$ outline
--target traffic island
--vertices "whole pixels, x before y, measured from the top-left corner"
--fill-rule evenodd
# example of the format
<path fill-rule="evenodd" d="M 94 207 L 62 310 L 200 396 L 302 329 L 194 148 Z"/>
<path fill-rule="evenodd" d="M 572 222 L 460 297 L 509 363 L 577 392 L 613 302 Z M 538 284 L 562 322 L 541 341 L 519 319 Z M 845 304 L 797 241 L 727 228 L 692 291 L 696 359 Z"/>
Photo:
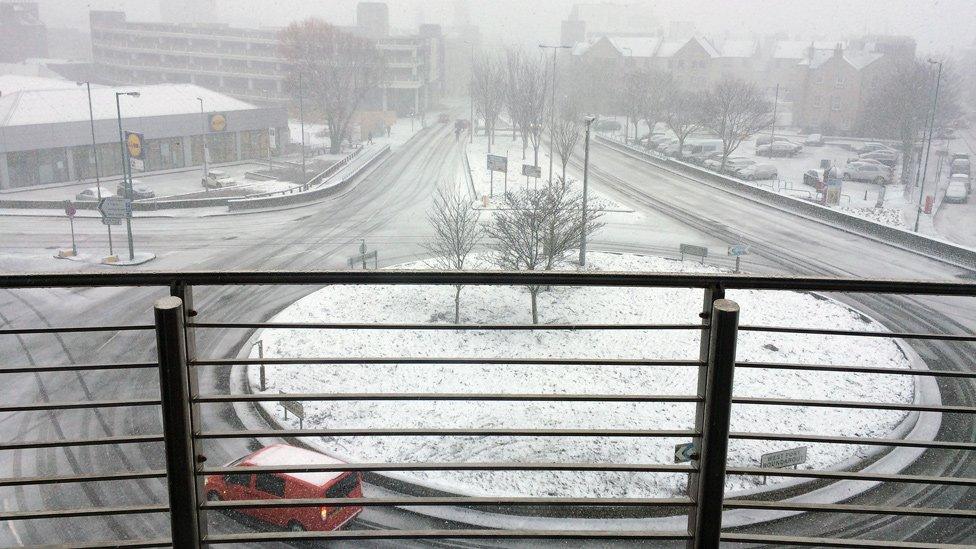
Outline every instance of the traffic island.
<path fill-rule="evenodd" d="M 129 259 L 127 253 L 121 256 L 117 255 L 103 256 L 99 254 L 86 254 L 82 253 L 74 254 L 69 250 L 64 252 L 63 250 L 53 257 L 57 259 L 63 259 L 93 265 L 103 265 L 119 267 L 134 266 L 145 264 L 155 259 L 156 255 L 150 252 L 139 252 L 135 253 L 133 259 Z"/>

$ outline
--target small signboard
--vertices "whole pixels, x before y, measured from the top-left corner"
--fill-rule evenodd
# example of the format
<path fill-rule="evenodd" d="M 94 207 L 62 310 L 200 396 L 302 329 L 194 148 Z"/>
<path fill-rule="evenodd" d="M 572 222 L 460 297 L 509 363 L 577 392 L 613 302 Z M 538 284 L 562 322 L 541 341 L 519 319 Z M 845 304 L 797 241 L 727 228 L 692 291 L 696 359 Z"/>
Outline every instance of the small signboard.
<path fill-rule="evenodd" d="M 674 456 L 674 463 L 678 463 L 689 462 L 698 458 L 698 451 L 693 441 L 692 442 L 675 445 Z"/>
<path fill-rule="evenodd" d="M 784 468 L 801 464 L 807 462 L 807 451 L 808 447 L 804 446 L 781 451 L 763 454 L 760 463 L 762 468 Z"/>
<path fill-rule="evenodd" d="M 738 257 L 748 255 L 749 251 L 748 245 L 742 244 L 736 244 L 728 247 L 728 255 L 734 257 Z"/>
<path fill-rule="evenodd" d="M 492 172 L 498 172 L 507 173 L 507 157 L 503 156 L 487 154 L 487 169 Z"/>
<path fill-rule="evenodd" d="M 209 120 L 209 124 L 211 132 L 222 132 L 226 130 L 227 124 L 227 120 L 225 115 L 220 113 L 215 113 L 210 115 Z"/>
<path fill-rule="evenodd" d="M 132 201 L 118 196 L 113 196 L 104 198 L 99 203 L 98 210 L 104 218 L 111 219 L 120 219 L 132 216 Z"/>
<path fill-rule="evenodd" d="M 279 401 L 284 410 L 285 420 L 288 416 L 288 412 L 290 412 L 298 418 L 300 423 L 300 428 L 303 428 L 303 421 L 305 417 L 304 407 L 302 403 L 298 401 Z"/>
<path fill-rule="evenodd" d="M 76 207 L 69 201 L 65 201 L 65 205 L 64 209 L 65 213 L 69 218 L 73 218 L 76 215 L 77 211 Z"/>
<path fill-rule="evenodd" d="M 140 133 L 125 131 L 125 141 L 131 169 L 138 171 L 145 171 L 144 140 L 143 134 Z"/>
<path fill-rule="evenodd" d="M 528 177 L 541 178 L 542 174 L 541 167 L 536 166 L 532 165 L 528 165 L 522 164 L 522 175 Z"/>
<path fill-rule="evenodd" d="M 680 244 L 679 248 L 682 262 L 684 260 L 684 256 L 687 255 L 701 258 L 701 263 L 704 264 L 704 258 L 708 255 L 708 250 L 706 247 L 684 244 Z"/>
<path fill-rule="evenodd" d="M 827 205 L 839 205 L 841 198 L 843 181 L 841 179 L 833 178 L 828 179 L 825 194 L 825 201 Z"/>
<path fill-rule="evenodd" d="M 350 268 L 354 268 L 358 266 L 363 266 L 365 269 L 368 260 L 372 260 L 374 264 L 374 268 L 377 268 L 378 254 L 376 250 L 348 258 L 348 264 Z"/>
<path fill-rule="evenodd" d="M 101 220 L 103 225 L 110 226 L 121 225 L 122 218 L 113 218 L 103 217 Z"/>
<path fill-rule="evenodd" d="M 269 146 L 274 149 L 278 148 L 277 141 L 277 128 L 273 127 L 269 127 L 268 131 L 269 133 Z"/>

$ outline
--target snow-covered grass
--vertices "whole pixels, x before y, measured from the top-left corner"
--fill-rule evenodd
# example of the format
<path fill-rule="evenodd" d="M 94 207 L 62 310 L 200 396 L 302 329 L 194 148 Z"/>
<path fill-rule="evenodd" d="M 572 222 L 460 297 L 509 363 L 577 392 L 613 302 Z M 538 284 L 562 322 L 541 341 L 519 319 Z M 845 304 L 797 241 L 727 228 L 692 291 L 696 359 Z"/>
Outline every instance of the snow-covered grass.
<path fill-rule="evenodd" d="M 557 393 L 692 395 L 696 392 L 696 367 L 465 365 L 449 364 L 335 365 L 267 366 L 268 392 Z M 265 330 L 262 335 L 266 357 L 484 357 L 698 359 L 698 331 L 396 331 L 330 330 Z M 692 429 L 695 408 L 685 403 L 446 402 L 305 402 L 305 427 L 326 428 L 356 427 Z M 318 447 L 350 459 L 371 462 L 426 461 L 526 461 L 644 463 L 671 463 L 674 445 L 684 439 L 457 437 L 321 438 Z M 273 319 L 278 322 L 374 322 L 439 323 L 453 321 L 453 287 L 329 286 L 296 302 Z M 415 475 L 461 492 L 516 495 L 619 496 L 661 497 L 682 495 L 687 478 L 682 474 L 543 472 L 429 472 Z M 542 323 L 640 323 L 697 324 L 702 295 L 701 290 L 634 288 L 553 288 L 539 296 Z M 741 368 L 736 371 L 734 395 L 752 397 L 912 402 L 914 389 L 910 376 L 814 372 Z M 909 361 L 892 339 L 740 332 L 737 360 L 909 368 Z M 872 437 L 888 437 L 906 415 L 896 411 L 735 405 L 731 430 Z M 730 291 L 728 297 L 741 304 L 741 324 L 884 331 L 883 327 L 843 305 L 816 295 L 785 291 Z M 529 296 L 524 287 L 466 287 L 462 294 L 462 323 L 530 323 Z M 711 266 L 652 257 L 590 253 L 591 268 L 609 271 L 674 272 L 716 272 Z M 869 446 L 811 445 L 807 467 L 822 469 L 868 454 Z M 729 453 L 730 465 L 758 465 L 761 454 L 796 446 L 791 443 L 732 441 Z M 730 477 L 728 490 L 756 488 L 757 478 Z M 292 419 L 284 420 L 278 403 L 263 403 L 283 424 L 298 427 Z M 257 368 L 249 369 L 250 384 L 257 390 Z M 491 268 L 482 257 L 471 268 Z M 421 261 L 402 268 L 425 268 Z"/>

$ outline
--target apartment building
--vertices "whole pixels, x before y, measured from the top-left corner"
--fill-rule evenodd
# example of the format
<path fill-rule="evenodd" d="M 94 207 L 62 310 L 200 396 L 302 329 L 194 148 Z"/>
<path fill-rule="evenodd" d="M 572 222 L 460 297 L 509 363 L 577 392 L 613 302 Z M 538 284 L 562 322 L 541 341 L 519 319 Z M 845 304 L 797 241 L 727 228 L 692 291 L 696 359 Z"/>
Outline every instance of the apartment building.
<path fill-rule="evenodd" d="M 206 87 L 249 102 L 281 104 L 290 101 L 293 95 L 285 80 L 285 62 L 278 54 L 277 31 L 272 29 L 243 29 L 220 24 L 189 24 L 136 22 L 128 21 L 123 11 L 92 11 L 90 15 L 93 60 L 98 78 L 108 84 L 189 83 Z M 442 48 L 440 34 L 428 29 L 426 33 L 410 36 L 390 36 L 375 38 L 376 46 L 385 56 L 389 69 L 387 81 L 367 98 L 366 110 L 391 110 L 402 116 L 422 112 L 439 96 L 443 80 Z M 371 33 L 382 27 L 375 11 L 368 10 Z M 345 30 L 358 32 L 358 27 Z"/>
<path fill-rule="evenodd" d="M 18 63 L 31 58 L 48 58 L 47 31 L 39 16 L 38 6 L 36 2 L 15 0 L 2 0 L 0 4 L 0 63 Z"/>

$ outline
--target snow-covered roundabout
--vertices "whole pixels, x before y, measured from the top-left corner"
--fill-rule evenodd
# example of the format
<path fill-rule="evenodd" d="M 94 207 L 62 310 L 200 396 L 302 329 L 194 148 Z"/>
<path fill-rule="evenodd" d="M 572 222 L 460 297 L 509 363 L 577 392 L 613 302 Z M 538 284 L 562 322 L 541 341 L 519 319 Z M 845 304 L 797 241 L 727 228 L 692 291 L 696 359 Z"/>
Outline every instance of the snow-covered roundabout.
<path fill-rule="evenodd" d="M 398 364 L 304 364 L 266 366 L 266 389 L 260 392 L 258 366 L 247 369 L 247 382 L 253 393 L 529 393 L 694 395 L 698 369 L 689 366 Z M 697 360 L 700 332 L 696 330 L 545 331 L 361 330 L 267 329 L 254 336 L 263 341 L 265 357 L 479 357 Z M 516 428 L 688 430 L 693 427 L 694 407 L 689 403 L 478 402 L 456 401 L 358 401 L 304 402 L 306 428 L 455 428 L 490 429 Z M 319 449 L 348 460 L 363 462 L 589 462 L 665 464 L 673 461 L 674 445 L 682 439 L 665 438 L 398 436 L 305 439 Z M 399 474 L 398 478 L 461 494 L 507 496 L 674 497 L 685 494 L 685 473 L 437 471 Z M 274 317 L 271 322 L 453 323 L 454 287 L 378 286 L 328 286 L 299 300 Z M 696 324 L 702 300 L 702 290 L 659 288 L 553 288 L 539 295 L 540 323 Z M 739 336 L 737 361 L 909 368 L 920 366 L 912 351 L 890 338 L 810 335 L 742 331 Z M 909 403 L 917 400 L 913 376 L 746 368 L 736 368 L 734 396 Z M 916 412 L 758 405 L 734 405 L 731 429 L 736 431 L 888 438 L 904 437 L 918 419 Z M 838 302 L 814 294 L 785 291 L 729 291 L 727 297 L 740 303 L 740 324 L 875 331 L 886 329 L 874 320 Z M 531 320 L 527 288 L 472 286 L 462 290 L 462 324 L 528 324 Z M 591 269 L 639 272 L 718 272 L 712 267 L 655 257 L 591 253 Z M 810 444 L 805 469 L 850 468 L 879 450 L 877 446 Z M 758 466 L 761 454 L 802 445 L 791 442 L 732 440 L 729 451 L 729 465 Z M 732 476 L 726 481 L 729 492 L 765 490 L 789 479 Z M 279 402 L 262 402 L 265 415 L 290 428 L 299 427 L 291 413 L 286 420 Z M 471 268 L 492 268 L 480 259 Z M 397 268 L 427 268 L 419 262 Z"/>

